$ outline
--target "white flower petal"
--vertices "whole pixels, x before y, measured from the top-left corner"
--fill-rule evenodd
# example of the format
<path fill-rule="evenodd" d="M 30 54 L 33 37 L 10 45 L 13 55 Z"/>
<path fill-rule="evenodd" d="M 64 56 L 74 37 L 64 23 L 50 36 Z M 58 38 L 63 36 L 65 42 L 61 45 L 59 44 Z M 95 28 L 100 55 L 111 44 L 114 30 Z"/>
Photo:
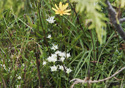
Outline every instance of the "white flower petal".
<path fill-rule="evenodd" d="M 67 53 L 67 57 L 66 55 L 67 58 L 71 57 L 70 53 Z"/>
<path fill-rule="evenodd" d="M 17 79 L 21 79 L 21 76 L 18 76 Z"/>
<path fill-rule="evenodd" d="M 50 39 L 51 37 L 50 33 L 49 35 L 46 37 Z"/>
<path fill-rule="evenodd" d="M 46 59 L 50 62 L 56 62 L 57 60 L 57 55 L 55 54 L 53 54 Z"/>
<path fill-rule="evenodd" d="M 58 56 L 62 57 L 66 57 L 66 53 L 64 52 L 62 52 L 58 54 L 60 55 Z"/>
<path fill-rule="evenodd" d="M 46 61 L 43 61 L 43 65 L 46 65 Z"/>
<path fill-rule="evenodd" d="M 63 71 L 64 69 L 65 68 L 61 65 L 59 65 L 59 69 Z"/>
<path fill-rule="evenodd" d="M 61 61 L 63 62 L 65 59 L 64 57 L 61 57 L 60 60 Z"/>
<path fill-rule="evenodd" d="M 60 53 L 62 53 L 58 50 L 54 53 L 58 55 Z"/>
<path fill-rule="evenodd" d="M 67 75 L 68 74 L 72 71 L 70 68 L 67 68 L 66 71 Z"/>
<path fill-rule="evenodd" d="M 58 48 L 58 46 L 54 44 L 53 45 L 51 49 L 53 50 L 57 50 Z"/>
<path fill-rule="evenodd" d="M 54 66 L 49 67 L 51 68 L 51 71 L 57 71 L 57 66 L 54 65 Z"/>

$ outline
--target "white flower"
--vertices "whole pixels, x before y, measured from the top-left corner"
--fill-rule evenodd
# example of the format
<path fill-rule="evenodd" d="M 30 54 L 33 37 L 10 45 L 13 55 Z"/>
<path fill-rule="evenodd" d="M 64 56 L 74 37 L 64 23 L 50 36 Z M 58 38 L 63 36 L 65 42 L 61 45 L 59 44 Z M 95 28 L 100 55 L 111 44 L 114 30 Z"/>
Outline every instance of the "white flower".
<path fill-rule="evenodd" d="M 57 55 L 56 54 L 52 54 L 51 57 L 56 58 L 57 58 Z"/>
<path fill-rule="evenodd" d="M 46 61 L 43 61 L 43 65 L 46 65 Z"/>
<path fill-rule="evenodd" d="M 58 49 L 58 46 L 54 44 L 53 45 L 51 49 L 55 50 Z"/>
<path fill-rule="evenodd" d="M 57 71 L 57 66 L 54 65 L 54 66 L 49 67 L 51 68 L 51 71 Z"/>
<path fill-rule="evenodd" d="M 69 58 L 71 56 L 70 53 L 67 53 L 67 56 L 65 57 Z"/>
<path fill-rule="evenodd" d="M 12 76 L 9 77 L 12 78 Z"/>
<path fill-rule="evenodd" d="M 9 72 L 11 68 L 9 66 L 8 70 Z"/>
<path fill-rule="evenodd" d="M 63 52 L 60 51 L 58 50 L 54 53 L 56 54 L 60 55 L 59 54 Z"/>
<path fill-rule="evenodd" d="M 61 61 L 63 62 L 65 59 L 64 57 L 61 57 L 60 60 Z"/>
<path fill-rule="evenodd" d="M 1 68 L 2 66 L 2 64 L 0 64 Z"/>
<path fill-rule="evenodd" d="M 6 68 L 5 64 L 3 64 L 3 67 Z"/>
<path fill-rule="evenodd" d="M 54 16 L 52 16 L 47 19 L 45 20 L 48 21 L 50 23 L 54 23 L 55 22 L 54 18 L 56 17 Z"/>
<path fill-rule="evenodd" d="M 53 62 L 53 58 L 49 56 L 47 59 L 49 62 Z"/>
<path fill-rule="evenodd" d="M 3 59 L 1 59 L 1 62 L 3 62 Z"/>
<path fill-rule="evenodd" d="M 59 69 L 63 71 L 64 69 L 65 68 L 61 65 L 59 65 Z"/>
<path fill-rule="evenodd" d="M 21 85 L 16 85 L 16 88 L 21 88 Z"/>
<path fill-rule="evenodd" d="M 10 62 L 10 59 L 7 61 Z"/>
<path fill-rule="evenodd" d="M 22 66 L 24 67 L 25 65 L 23 62 Z"/>
<path fill-rule="evenodd" d="M 68 74 L 72 71 L 70 68 L 67 68 L 66 71 L 67 75 Z"/>
<path fill-rule="evenodd" d="M 50 33 L 47 38 L 49 38 L 50 40 L 51 36 Z"/>
<path fill-rule="evenodd" d="M 54 57 L 49 57 L 46 59 L 50 62 L 56 62 L 58 60 L 53 58 Z"/>
<path fill-rule="evenodd" d="M 64 52 L 62 52 L 60 53 L 59 54 L 60 57 L 65 57 L 66 55 L 66 53 Z"/>
<path fill-rule="evenodd" d="M 17 79 L 21 79 L 21 76 L 18 76 Z"/>
<path fill-rule="evenodd" d="M 3 65 L 2 65 L 5 70 L 6 70 L 6 67 L 4 63 Z"/>
<path fill-rule="evenodd" d="M 52 54 L 51 56 L 46 59 L 50 62 L 56 62 L 57 60 L 57 55 L 56 54 Z"/>

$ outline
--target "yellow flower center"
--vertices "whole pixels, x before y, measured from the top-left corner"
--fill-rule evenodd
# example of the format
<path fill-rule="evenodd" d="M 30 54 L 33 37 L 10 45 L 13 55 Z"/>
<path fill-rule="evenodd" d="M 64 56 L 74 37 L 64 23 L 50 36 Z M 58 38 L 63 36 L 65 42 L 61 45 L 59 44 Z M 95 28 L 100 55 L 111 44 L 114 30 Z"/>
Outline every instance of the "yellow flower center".
<path fill-rule="evenodd" d="M 65 12 L 63 10 L 59 10 L 59 13 L 62 14 Z"/>

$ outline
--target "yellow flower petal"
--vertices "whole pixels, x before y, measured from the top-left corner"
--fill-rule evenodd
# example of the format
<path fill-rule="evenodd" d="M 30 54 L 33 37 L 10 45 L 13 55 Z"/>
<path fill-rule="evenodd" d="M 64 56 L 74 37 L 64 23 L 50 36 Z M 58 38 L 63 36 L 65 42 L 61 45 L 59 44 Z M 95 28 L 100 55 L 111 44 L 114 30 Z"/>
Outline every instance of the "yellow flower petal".
<path fill-rule="evenodd" d="M 68 7 L 68 3 L 65 4 L 67 5 L 63 5 L 63 8 L 60 10 L 64 10 Z"/>
<path fill-rule="evenodd" d="M 57 10 L 55 13 L 56 14 L 60 14 Z"/>
<path fill-rule="evenodd" d="M 72 10 L 70 9 L 68 10 L 63 11 L 66 13 Z"/>
<path fill-rule="evenodd" d="M 59 9 L 56 4 L 55 5 L 56 9 Z"/>
<path fill-rule="evenodd" d="M 68 15 L 72 14 L 70 13 L 64 13 L 62 14 Z"/>
<path fill-rule="evenodd" d="M 61 10 L 62 6 L 62 2 L 59 3 L 59 7 Z"/>
<path fill-rule="evenodd" d="M 59 14 L 62 16 L 64 14 Z"/>
<path fill-rule="evenodd" d="M 56 12 L 57 10 L 55 8 L 51 8 Z"/>

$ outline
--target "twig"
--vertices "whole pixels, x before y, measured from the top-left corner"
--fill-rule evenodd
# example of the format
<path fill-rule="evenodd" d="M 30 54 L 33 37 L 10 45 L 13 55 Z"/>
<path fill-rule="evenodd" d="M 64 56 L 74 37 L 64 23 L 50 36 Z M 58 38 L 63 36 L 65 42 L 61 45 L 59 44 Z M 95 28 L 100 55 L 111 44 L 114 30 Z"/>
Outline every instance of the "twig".
<path fill-rule="evenodd" d="M 121 23 L 125 22 L 125 17 L 120 19 L 119 20 L 120 24 Z"/>
<path fill-rule="evenodd" d="M 119 79 L 115 77 L 113 77 L 117 80 L 121 80 L 123 79 Z"/>
<path fill-rule="evenodd" d="M 94 61 L 89 61 L 92 63 L 98 63 L 102 64 L 102 62 Z"/>
<path fill-rule="evenodd" d="M 107 0 L 106 1 L 107 6 L 108 4 L 108 12 L 110 16 L 111 20 L 111 22 L 115 27 L 120 36 L 125 40 L 125 33 L 123 29 L 122 28 L 121 24 L 117 22 L 116 13 L 116 12 L 112 6 L 111 5 L 109 1 Z M 125 20 L 120 21 L 123 22 Z"/>
<path fill-rule="evenodd" d="M 42 88 L 42 84 L 40 74 L 40 67 L 39 69 L 40 64 L 38 60 L 39 56 L 39 52 L 36 52 L 36 59 L 37 69 L 39 81 L 40 88 Z"/>
<path fill-rule="evenodd" d="M 7 86 L 3 77 L 1 73 L 0 75 L 1 77 L 3 82 L 4 88 L 7 88 Z"/>
<path fill-rule="evenodd" d="M 92 80 L 94 81 L 90 80 L 87 80 L 87 77 L 83 80 L 76 78 L 72 79 L 70 82 L 74 81 L 74 82 L 71 86 L 71 88 L 73 88 L 75 84 L 82 83 L 82 84 L 87 83 L 92 84 L 90 83 L 95 83 L 102 82 L 108 80 L 112 78 L 119 73 L 125 69 L 125 67 L 122 68 L 118 71 L 116 72 L 111 76 L 104 79 L 98 80 Z"/>

